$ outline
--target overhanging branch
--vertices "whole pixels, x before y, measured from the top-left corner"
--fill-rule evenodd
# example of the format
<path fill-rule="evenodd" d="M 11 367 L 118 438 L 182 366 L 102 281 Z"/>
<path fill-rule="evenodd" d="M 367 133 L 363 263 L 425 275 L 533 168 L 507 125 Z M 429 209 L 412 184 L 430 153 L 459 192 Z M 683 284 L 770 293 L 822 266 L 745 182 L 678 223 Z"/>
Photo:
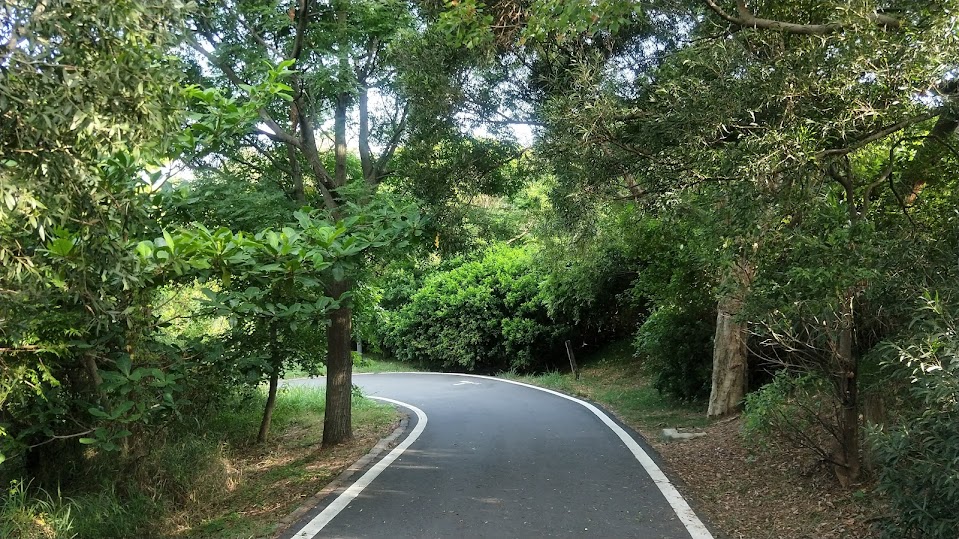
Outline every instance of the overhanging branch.
<path fill-rule="evenodd" d="M 724 10 L 713 0 L 704 0 L 709 9 L 731 24 L 742 27 L 761 29 L 786 33 L 808 35 L 825 35 L 845 30 L 850 24 L 842 22 L 833 22 L 821 24 L 805 24 L 793 23 L 757 17 L 749 10 L 744 0 L 737 0 L 737 15 L 732 15 Z M 903 24 L 900 20 L 890 16 L 879 13 L 867 14 L 867 20 L 873 24 L 888 28 L 898 28 Z"/>

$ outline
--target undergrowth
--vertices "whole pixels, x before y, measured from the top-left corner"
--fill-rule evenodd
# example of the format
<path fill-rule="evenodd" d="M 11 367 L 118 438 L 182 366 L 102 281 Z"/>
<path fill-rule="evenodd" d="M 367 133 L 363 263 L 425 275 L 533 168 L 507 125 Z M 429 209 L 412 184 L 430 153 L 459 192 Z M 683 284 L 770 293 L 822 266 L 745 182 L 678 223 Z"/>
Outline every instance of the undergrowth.
<path fill-rule="evenodd" d="M 325 480 L 332 471 L 305 476 L 301 470 L 331 456 L 318 450 L 321 441 L 325 399 L 324 391 L 306 387 L 282 387 L 274 411 L 270 441 L 263 445 L 254 443 L 266 395 L 261 391 L 237 394 L 164 430 L 133 435 L 125 452 L 100 454 L 88 450 L 73 463 L 73 473 L 56 477 L 64 493 L 15 480 L 0 500 L 0 537 L 14 539 L 42 539 L 138 537 L 222 537 L 269 535 L 275 523 L 275 514 L 245 510 L 262 502 L 272 485 L 281 484 L 287 489 L 305 488 L 318 490 L 312 482 Z M 392 408 L 360 397 L 354 400 L 354 428 L 360 432 L 373 432 L 388 427 L 396 415 Z"/>

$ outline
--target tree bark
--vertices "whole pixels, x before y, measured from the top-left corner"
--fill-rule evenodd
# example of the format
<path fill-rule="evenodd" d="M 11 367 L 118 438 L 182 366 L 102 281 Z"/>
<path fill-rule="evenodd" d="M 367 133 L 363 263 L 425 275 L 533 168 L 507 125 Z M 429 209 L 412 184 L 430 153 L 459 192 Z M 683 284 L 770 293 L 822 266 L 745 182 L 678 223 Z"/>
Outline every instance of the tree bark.
<path fill-rule="evenodd" d="M 83 360 L 84 366 L 92 382 L 100 403 L 105 409 L 110 410 L 111 407 L 108 396 L 103 388 L 103 380 L 101 376 L 94 356 L 90 354 L 83 354 Z"/>
<path fill-rule="evenodd" d="M 291 168 L 291 173 L 293 184 L 293 197 L 296 202 L 301 205 L 305 205 L 306 201 L 302 172 L 295 148 L 288 145 L 287 147 L 288 157 Z"/>
<path fill-rule="evenodd" d="M 730 292 L 718 300 L 716 331 L 715 329 L 711 389 L 707 416 L 711 418 L 721 417 L 740 411 L 747 389 L 747 350 L 748 328 L 744 322 L 737 320 L 752 281 L 753 269 L 748 262 L 741 260 L 733 268 L 729 278 L 733 279 L 735 288 Z"/>
<path fill-rule="evenodd" d="M 334 182 L 336 187 L 341 187 L 345 185 L 347 181 L 346 159 L 347 155 L 346 130 L 346 124 L 347 110 L 350 98 L 348 94 L 344 93 L 337 94 L 334 112 L 334 149 L 335 153 L 334 174 Z"/>
<path fill-rule="evenodd" d="M 322 446 L 327 447 L 352 439 L 351 409 L 352 399 L 352 376 L 351 335 L 352 309 L 344 304 L 331 313 L 329 326 L 327 332 L 327 375 L 326 406 Z M 345 279 L 332 283 L 328 294 L 335 299 L 346 301 L 342 296 L 351 289 L 352 283 Z"/>
<path fill-rule="evenodd" d="M 833 459 L 838 464 L 833 468 L 842 487 L 848 487 L 860 477 L 861 465 L 859 450 L 858 369 L 858 360 L 853 351 L 853 326 L 854 322 L 852 309 L 853 295 L 844 302 L 842 315 L 843 319 L 839 335 L 836 356 L 838 369 L 837 376 L 840 409 L 838 415 L 838 444 Z"/>
<path fill-rule="evenodd" d="M 271 353 L 270 362 L 273 369 L 270 376 L 269 383 L 268 395 L 257 439 L 257 443 L 264 443 L 267 439 L 268 434 L 271 424 L 272 416 L 275 406 L 280 368 L 282 363 L 277 344 L 277 324 L 274 320 L 270 326 L 270 345 Z"/>
<path fill-rule="evenodd" d="M 278 386 L 279 370 L 274 364 L 274 369 L 270 376 L 268 396 L 265 407 L 257 439 L 258 443 L 264 443 L 267 439 L 268 434 L 271 424 L 272 416 L 275 406 Z"/>
<path fill-rule="evenodd" d="M 293 185 L 293 197 L 298 204 L 305 205 L 306 201 L 302 172 L 295 147 L 291 145 L 287 144 L 287 152 L 291 173 Z M 297 111 L 297 105 L 295 101 L 291 104 L 290 111 L 291 134 L 296 134 L 298 123 L 299 125 L 299 115 Z"/>

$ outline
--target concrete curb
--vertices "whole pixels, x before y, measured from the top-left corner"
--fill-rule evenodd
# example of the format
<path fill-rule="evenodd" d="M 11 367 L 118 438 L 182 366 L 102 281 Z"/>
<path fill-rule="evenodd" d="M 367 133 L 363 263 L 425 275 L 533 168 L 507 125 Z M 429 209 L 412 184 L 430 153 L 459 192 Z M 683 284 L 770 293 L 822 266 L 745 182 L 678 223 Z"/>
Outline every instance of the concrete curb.
<path fill-rule="evenodd" d="M 409 425 L 409 414 L 404 414 L 398 425 L 390 435 L 382 439 L 365 455 L 348 467 L 316 494 L 308 498 L 296 509 L 278 522 L 278 529 L 271 535 L 274 539 L 282 536 L 290 526 L 298 521 L 311 510 L 321 503 L 327 496 L 345 486 L 354 475 L 368 466 L 383 453 L 393 447 L 398 439 L 405 433 Z"/>

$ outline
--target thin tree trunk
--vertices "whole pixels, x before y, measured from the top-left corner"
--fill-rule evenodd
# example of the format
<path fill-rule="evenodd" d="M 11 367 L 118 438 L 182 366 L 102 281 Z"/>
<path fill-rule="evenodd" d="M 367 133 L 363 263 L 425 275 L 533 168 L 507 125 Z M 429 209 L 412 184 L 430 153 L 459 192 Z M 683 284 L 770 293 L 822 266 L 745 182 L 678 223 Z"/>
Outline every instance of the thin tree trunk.
<path fill-rule="evenodd" d="M 344 305 L 333 311 L 330 317 L 330 325 L 327 331 L 327 374 L 326 405 L 322 446 L 327 447 L 352 439 L 351 407 L 352 402 L 352 379 L 351 334 L 352 311 L 349 306 Z M 335 299 L 342 299 L 344 294 L 351 289 L 352 283 L 346 280 L 336 281 L 330 286 L 329 295 Z"/>
<path fill-rule="evenodd" d="M 258 443 L 264 443 L 267 439 L 271 424 L 272 416 L 275 406 L 278 386 L 279 370 L 275 365 L 274 369 L 270 376 L 269 383 L 269 391 L 257 439 Z"/>
<path fill-rule="evenodd" d="M 294 199 L 297 203 L 302 205 L 306 202 L 302 171 L 298 158 L 296 148 L 289 144 L 286 144 L 293 185 L 293 195 Z M 295 135 L 299 124 L 299 115 L 297 111 L 297 105 L 295 101 L 290 105 L 290 114 L 291 134 Z"/>
<path fill-rule="evenodd" d="M 273 369 L 270 376 L 269 383 L 268 397 L 266 403 L 257 439 L 258 443 L 264 443 L 267 439 L 275 406 L 278 384 L 279 375 L 282 359 L 279 355 L 277 343 L 277 329 L 276 322 L 272 321 L 270 328 L 270 343 L 271 353 L 270 362 Z"/>
<path fill-rule="evenodd" d="M 745 323 L 737 319 L 753 278 L 753 269 L 748 262 L 742 260 L 732 268 L 731 277 L 734 281 L 734 288 L 731 292 L 719 299 L 717 307 L 717 319 L 714 340 L 712 375 L 712 382 L 707 416 L 714 419 L 740 411 L 747 389 L 747 349 L 748 329 Z"/>
<path fill-rule="evenodd" d="M 854 322 L 852 310 L 853 297 L 849 297 L 844 301 L 842 326 L 840 330 L 838 346 L 836 351 L 838 370 L 837 376 L 840 410 L 838 416 L 839 439 L 834 461 L 844 463 L 834 467 L 837 478 L 843 487 L 848 487 L 859 478 L 861 467 L 859 447 L 858 372 L 858 360 L 853 351 L 853 328 Z"/>
<path fill-rule="evenodd" d="M 364 178 L 370 186 L 374 186 L 377 179 L 377 174 L 375 170 L 369 143 L 369 123 L 368 100 L 368 90 L 365 86 L 361 86 L 358 95 L 359 130 L 358 135 L 358 146 Z"/>
<path fill-rule="evenodd" d="M 103 380 L 99 372 L 95 357 L 90 354 L 84 354 L 83 357 L 84 366 L 93 384 L 101 406 L 108 410 L 110 409 L 110 403 L 107 395 L 103 388 Z"/>

